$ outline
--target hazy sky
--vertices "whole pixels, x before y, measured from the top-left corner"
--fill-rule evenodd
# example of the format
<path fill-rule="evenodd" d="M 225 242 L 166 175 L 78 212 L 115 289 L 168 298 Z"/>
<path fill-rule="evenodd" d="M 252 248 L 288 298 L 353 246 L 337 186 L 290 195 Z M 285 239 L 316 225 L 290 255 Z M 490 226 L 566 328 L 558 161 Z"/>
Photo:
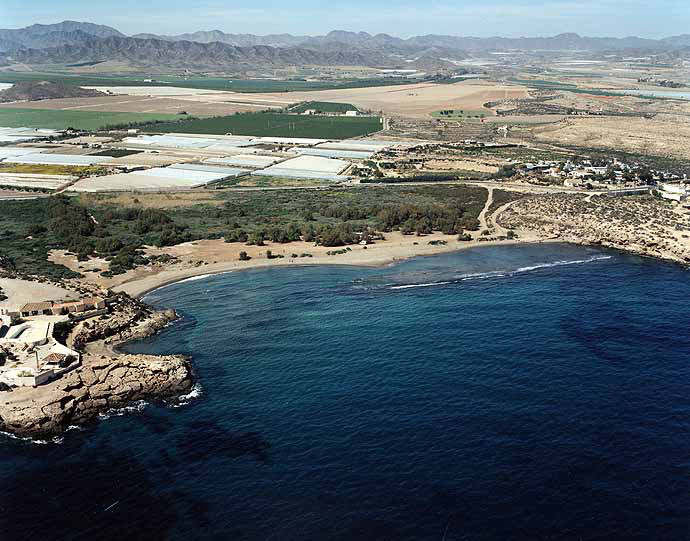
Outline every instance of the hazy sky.
<path fill-rule="evenodd" d="M 66 19 L 94 22 L 113 26 L 127 34 L 146 32 L 172 34 L 198 30 L 218 29 L 230 33 L 265 33 L 322 34 L 334 29 L 387 33 L 403 37 L 433 33 L 472 36 L 539 36 L 570 32 L 594 36 L 624 36 L 661 37 L 690 32 L 690 0 L 516 0 L 348 0 L 339 2 L 319 0 L 271 0 L 245 1 L 200 0 L 0 0 L 0 28 L 22 27 L 36 22 L 51 23 Z"/>

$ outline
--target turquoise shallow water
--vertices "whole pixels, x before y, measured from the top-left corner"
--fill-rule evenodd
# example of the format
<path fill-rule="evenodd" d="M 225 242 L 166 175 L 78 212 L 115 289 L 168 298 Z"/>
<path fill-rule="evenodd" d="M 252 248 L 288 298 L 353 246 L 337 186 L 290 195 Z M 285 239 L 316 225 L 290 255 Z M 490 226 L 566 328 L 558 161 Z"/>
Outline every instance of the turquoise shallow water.
<path fill-rule="evenodd" d="M 149 294 L 149 303 L 179 309 L 185 318 L 150 340 L 130 346 L 132 351 L 192 354 L 201 386 L 199 396 L 183 407 L 149 406 L 67 434 L 61 444 L 35 445 L 0 437 L 0 539 L 526 539 L 689 539 L 690 535 L 690 351 L 688 299 L 690 274 L 679 266 L 607 251 L 564 245 L 486 247 L 374 269 L 330 267 L 261 270 L 228 274 L 174 284 Z"/>

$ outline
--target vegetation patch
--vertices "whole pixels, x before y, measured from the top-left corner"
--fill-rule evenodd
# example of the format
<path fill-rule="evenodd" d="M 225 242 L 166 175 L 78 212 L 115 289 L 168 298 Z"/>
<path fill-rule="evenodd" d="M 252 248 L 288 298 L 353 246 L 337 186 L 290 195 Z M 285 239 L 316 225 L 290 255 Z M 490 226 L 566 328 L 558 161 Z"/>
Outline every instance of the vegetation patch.
<path fill-rule="evenodd" d="M 103 156 L 117 158 L 124 157 L 128 156 L 143 153 L 139 150 L 119 149 L 108 149 L 110 150 L 105 150 L 95 153 L 89 155 L 94 156 Z"/>
<path fill-rule="evenodd" d="M 285 243 L 300 240 L 330 247 L 341 247 L 376 238 L 377 234 L 395 230 L 408 234 L 424 235 L 438 230 L 449 235 L 478 229 L 478 216 L 486 201 L 486 189 L 465 186 L 429 186 L 397 187 L 317 190 L 309 191 L 279 190 L 268 192 L 217 192 L 217 202 L 167 208 L 151 208 L 144 199 L 151 197 L 161 204 L 158 194 L 138 194 L 135 206 L 123 207 L 117 195 L 89 194 L 72 198 L 61 195 L 33 200 L 0 202 L 0 261 L 5 261 L 22 274 L 50 276 L 56 278 L 74 277 L 77 273 L 47 260 L 49 251 L 56 249 L 68 250 L 83 261 L 93 256 L 108 260 L 108 277 L 151 262 L 142 249 L 146 244 L 162 247 L 200 239 L 215 239 L 261 246 L 267 241 Z"/>
<path fill-rule="evenodd" d="M 487 214 L 490 215 L 496 210 L 503 205 L 516 200 L 520 199 L 529 195 L 521 192 L 510 191 L 499 189 L 493 189 L 493 197 L 491 205 L 489 207 Z"/>
<path fill-rule="evenodd" d="M 461 119 L 479 119 L 492 116 L 490 112 L 485 109 L 445 109 L 431 113 L 432 118 L 452 120 Z"/>

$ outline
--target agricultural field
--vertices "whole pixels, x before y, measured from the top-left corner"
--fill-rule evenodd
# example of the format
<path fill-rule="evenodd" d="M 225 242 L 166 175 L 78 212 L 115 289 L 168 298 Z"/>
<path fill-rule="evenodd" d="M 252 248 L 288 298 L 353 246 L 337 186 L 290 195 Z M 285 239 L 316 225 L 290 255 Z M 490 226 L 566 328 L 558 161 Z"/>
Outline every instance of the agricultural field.
<path fill-rule="evenodd" d="M 72 128 L 82 130 L 97 130 L 113 125 L 141 122 L 166 121 L 177 119 L 179 115 L 169 114 L 132 113 L 112 112 L 103 112 L 76 110 L 49 110 L 21 108 L 0 107 L 0 126 L 7 127 L 19 127 L 61 129 Z"/>
<path fill-rule="evenodd" d="M 305 116 L 275 113 L 246 113 L 228 116 L 158 123 L 139 127 L 145 131 L 168 133 L 188 133 L 221 135 L 230 133 L 236 135 L 315 138 L 332 139 L 346 139 L 370 134 L 382 129 L 380 117 L 339 117 Z"/>
<path fill-rule="evenodd" d="M 32 174 L 45 175 L 85 176 L 90 175 L 105 174 L 106 170 L 104 168 L 96 166 L 72 166 L 52 164 L 20 164 L 0 162 L 0 173 Z"/>
<path fill-rule="evenodd" d="M 324 186 L 333 183 L 330 181 L 316 178 L 302 179 L 290 177 L 254 176 L 250 175 L 228 180 L 217 184 L 216 187 L 227 188 L 245 188 L 254 187 L 258 188 L 295 187 L 303 187 Z"/>
<path fill-rule="evenodd" d="M 302 103 L 290 108 L 290 111 L 296 113 L 302 113 L 308 110 L 313 110 L 325 113 L 342 113 L 353 110 L 357 110 L 357 107 L 351 104 L 345 103 L 311 101 Z"/>
<path fill-rule="evenodd" d="M 337 81 L 275 80 L 267 79 L 232 79 L 225 77 L 207 77 L 199 76 L 189 77 L 172 75 L 168 76 L 162 75 L 113 76 L 105 75 L 87 75 L 75 73 L 57 72 L 32 72 L 28 73 L 10 72 L 0 72 L 0 83 L 13 83 L 23 81 L 50 81 L 81 86 L 158 86 L 162 84 L 185 88 L 231 91 L 243 93 L 266 92 L 286 92 L 311 90 L 357 88 L 387 85 L 398 85 L 411 84 L 410 79 L 390 77 L 371 79 L 353 79 Z M 150 78 L 150 83 L 144 80 Z"/>
<path fill-rule="evenodd" d="M 606 96 L 611 97 L 624 96 L 625 93 L 608 90 L 593 88 L 585 88 L 573 83 L 565 83 L 557 81 L 533 79 L 520 79 L 514 78 L 509 80 L 511 81 L 535 89 L 553 91 L 566 91 L 581 94 L 596 96 Z"/>

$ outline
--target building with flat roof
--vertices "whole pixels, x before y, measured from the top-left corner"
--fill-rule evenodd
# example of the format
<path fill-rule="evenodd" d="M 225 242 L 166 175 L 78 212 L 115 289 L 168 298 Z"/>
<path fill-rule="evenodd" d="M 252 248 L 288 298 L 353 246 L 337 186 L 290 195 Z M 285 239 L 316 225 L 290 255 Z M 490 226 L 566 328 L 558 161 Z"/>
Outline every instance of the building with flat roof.
<path fill-rule="evenodd" d="M 2 336 L 0 340 L 0 382 L 10 386 L 38 386 L 49 382 L 61 376 L 65 373 L 77 367 L 81 361 L 80 353 L 58 342 L 53 336 L 54 326 L 53 322 L 40 320 L 26 322 L 6 328 L 2 326 Z"/>

